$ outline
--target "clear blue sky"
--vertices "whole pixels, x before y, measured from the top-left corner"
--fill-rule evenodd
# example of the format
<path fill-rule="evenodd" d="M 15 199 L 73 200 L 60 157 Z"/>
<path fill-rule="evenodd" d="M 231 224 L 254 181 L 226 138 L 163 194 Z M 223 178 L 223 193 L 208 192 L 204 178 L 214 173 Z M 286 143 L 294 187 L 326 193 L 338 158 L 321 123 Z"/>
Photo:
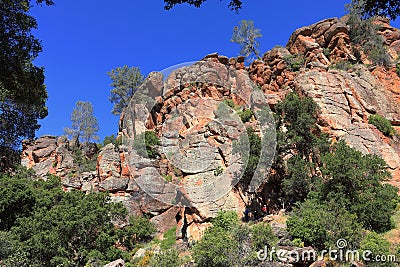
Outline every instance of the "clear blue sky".
<path fill-rule="evenodd" d="M 108 99 L 110 88 L 110 80 L 106 73 L 112 69 L 124 65 L 140 67 L 145 76 L 152 71 L 158 71 L 173 65 L 189 61 L 199 60 L 207 54 L 214 52 L 230 57 L 237 56 L 239 49 L 238 45 L 230 43 L 233 28 L 242 19 L 254 20 L 256 27 L 260 29 L 263 36 L 260 40 L 262 54 L 276 45 L 285 45 L 292 32 L 297 28 L 314 23 L 325 18 L 339 17 L 345 14 L 344 5 L 351 0 L 333 0 L 329 1 L 313 0 L 244 0 L 244 4 L 238 15 L 227 8 L 228 0 L 209 0 L 199 9 L 186 5 L 179 5 L 169 11 L 163 10 L 163 0 L 55 0 L 55 6 L 32 9 L 32 15 L 37 18 L 39 25 L 35 35 L 42 40 L 43 51 L 34 63 L 45 67 L 49 114 L 41 123 L 41 128 L 37 133 L 37 137 L 45 134 L 62 135 L 64 127 L 70 126 L 70 115 L 77 100 L 88 101 L 93 103 L 100 128 L 99 135 L 102 140 L 105 136 L 118 133 L 118 117 L 111 114 L 112 105 Z"/>

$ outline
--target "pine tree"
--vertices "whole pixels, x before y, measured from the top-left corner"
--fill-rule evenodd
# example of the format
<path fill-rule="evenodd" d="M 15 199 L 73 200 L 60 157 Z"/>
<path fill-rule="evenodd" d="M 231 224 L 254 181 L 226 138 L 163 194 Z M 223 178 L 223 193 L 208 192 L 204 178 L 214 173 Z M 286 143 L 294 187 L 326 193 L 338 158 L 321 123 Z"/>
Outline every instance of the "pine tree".
<path fill-rule="evenodd" d="M 130 67 L 126 66 L 116 68 L 107 73 L 112 81 L 111 85 L 113 88 L 110 93 L 110 100 L 114 105 L 112 110 L 112 114 L 117 115 L 121 114 L 124 108 L 127 107 L 131 98 L 138 88 L 144 81 L 144 77 L 141 73 L 139 68 L 135 67 Z"/>
<path fill-rule="evenodd" d="M 99 137 L 95 134 L 98 132 L 99 128 L 98 124 L 97 119 L 94 115 L 93 107 L 92 103 L 88 102 L 81 101 L 77 101 L 74 109 L 71 115 L 71 120 L 72 124 L 71 128 L 65 128 L 64 132 L 72 138 L 78 140 L 85 142 L 97 141 Z"/>

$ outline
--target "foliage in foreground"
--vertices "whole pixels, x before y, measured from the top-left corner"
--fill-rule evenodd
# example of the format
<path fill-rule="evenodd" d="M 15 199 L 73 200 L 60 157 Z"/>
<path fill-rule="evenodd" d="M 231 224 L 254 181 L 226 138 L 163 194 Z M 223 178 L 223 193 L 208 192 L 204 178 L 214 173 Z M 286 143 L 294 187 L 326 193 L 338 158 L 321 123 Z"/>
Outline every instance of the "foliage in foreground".
<path fill-rule="evenodd" d="M 195 261 L 199 267 L 212 266 L 218 267 L 229 266 L 253 266 L 257 263 L 256 252 L 266 246 L 270 248 L 276 244 L 277 238 L 273 233 L 270 225 L 261 223 L 251 227 L 239 223 L 237 212 L 229 211 L 220 211 L 213 221 L 213 226 L 207 229 L 202 239 L 195 244 L 192 251 Z"/>
<path fill-rule="evenodd" d="M 369 232 L 363 239 L 360 244 L 360 250 L 363 251 L 367 251 L 367 250 L 373 253 L 367 256 L 372 260 L 368 264 L 368 266 L 375 267 L 375 266 L 390 267 L 399 266 L 396 264 L 387 257 L 394 254 L 390 250 L 390 244 L 385 238 L 378 234 L 374 232 Z M 377 259 L 380 261 L 373 261 Z"/>
<path fill-rule="evenodd" d="M 87 194 L 76 190 L 66 193 L 62 191 L 59 178 L 52 176 L 48 177 L 47 181 L 39 180 L 33 180 L 34 176 L 31 172 L 21 169 L 12 177 L 6 174 L 0 175 L 0 185 L 2 197 L 0 201 L 0 244 L 0 256 L 6 266 L 71 266 L 100 265 L 118 258 L 122 258 L 129 261 L 129 254 L 115 247 L 117 240 L 128 240 L 134 237 L 134 242 L 140 242 L 151 237 L 154 232 L 154 226 L 149 225 L 148 219 L 144 224 L 141 220 L 139 226 L 134 223 L 123 229 L 117 229 L 111 222 L 115 220 L 124 220 L 126 215 L 126 209 L 120 204 L 110 202 L 107 193 Z M 131 219 L 136 223 L 140 219 Z"/>
<path fill-rule="evenodd" d="M 341 238 L 346 238 L 351 248 L 358 248 L 362 239 L 362 234 L 365 229 L 378 232 L 384 232 L 392 227 L 391 218 L 398 202 L 397 188 L 385 183 L 390 177 L 386 164 L 381 158 L 375 155 L 365 155 L 348 146 L 345 142 L 341 141 L 333 145 L 320 133 L 318 137 L 318 131 L 315 125 L 317 121 L 317 106 L 312 99 L 305 97 L 301 98 L 294 93 L 289 93 L 285 99 L 276 105 L 277 137 L 278 141 L 276 158 L 273 167 L 283 178 L 282 185 L 284 194 L 290 205 L 297 203 L 293 208 L 293 212 L 287 222 L 288 230 L 292 237 L 319 249 L 335 246 L 336 241 Z"/>
<path fill-rule="evenodd" d="M 179 256 L 178 252 L 174 249 L 168 249 L 170 250 L 163 251 L 157 254 L 152 257 L 149 263 L 149 266 L 154 267 L 176 267 L 181 265 L 182 261 L 179 257 Z"/>
<path fill-rule="evenodd" d="M 391 185 L 381 183 L 388 180 L 391 175 L 387 172 L 385 161 L 374 155 L 365 155 L 348 146 L 342 141 L 332 147 L 332 151 L 321 157 L 321 164 L 322 178 L 315 192 L 311 193 L 306 201 L 295 208 L 294 212 L 287 222 L 289 231 L 294 238 L 300 238 L 308 245 L 312 245 L 321 248 L 331 245 L 339 238 L 346 238 L 355 248 L 360 243 L 361 226 L 366 229 L 381 232 L 388 230 L 392 227 L 391 218 L 398 202 L 397 189 Z"/>
<path fill-rule="evenodd" d="M 39 129 L 38 119 L 42 119 L 46 117 L 48 113 L 46 105 L 47 93 L 44 83 L 45 79 L 44 72 L 44 68 L 36 66 L 33 62 L 42 49 L 41 43 L 31 32 L 37 28 L 37 22 L 35 18 L 30 15 L 30 9 L 35 4 L 43 4 L 52 5 L 54 1 L 48 0 L 39 0 L 35 1 L 21 0 L 5 0 L 0 2 L 0 104 L 0 112 L 1 116 L 0 131 L 0 158 L 5 157 L 8 162 L 2 162 L 5 166 L 0 165 L 0 169 L 9 167 L 18 162 L 18 157 L 9 158 L 10 154 L 18 148 L 23 138 L 33 138 L 37 129 Z"/>

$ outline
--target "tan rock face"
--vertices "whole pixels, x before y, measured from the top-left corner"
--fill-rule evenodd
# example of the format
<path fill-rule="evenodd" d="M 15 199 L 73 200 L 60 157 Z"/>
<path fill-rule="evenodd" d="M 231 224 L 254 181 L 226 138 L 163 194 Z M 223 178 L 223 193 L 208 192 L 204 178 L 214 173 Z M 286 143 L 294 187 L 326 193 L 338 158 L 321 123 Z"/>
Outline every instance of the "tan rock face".
<path fill-rule="evenodd" d="M 23 149 L 21 155 L 21 164 L 28 168 L 32 168 L 41 177 L 46 178 L 46 174 L 52 174 L 60 177 L 63 188 L 67 191 L 73 188 L 85 191 L 97 191 L 98 180 L 95 170 L 91 172 L 84 172 L 80 171 L 75 162 L 73 156 L 73 149 L 80 149 L 84 158 L 85 154 L 94 156 L 97 152 L 97 146 L 93 146 L 93 144 L 86 145 L 79 148 L 69 147 L 69 141 L 64 137 L 43 136 L 34 141 L 29 141 L 27 140 L 23 142 Z"/>
<path fill-rule="evenodd" d="M 44 136 L 32 142 L 28 141 L 23 141 L 23 149 L 21 163 L 28 168 L 32 168 L 40 176 L 46 175 L 48 173 L 55 173 L 54 165 L 56 164 L 56 151 L 57 145 L 56 138 L 51 136 Z"/>
<path fill-rule="evenodd" d="M 232 142 L 239 139 L 247 130 L 238 117 L 231 119 L 233 110 L 225 104 L 224 108 L 219 107 L 222 100 L 232 100 L 235 105 L 245 105 L 251 102 L 256 106 L 265 102 L 260 103 L 254 91 L 254 86 L 249 79 L 248 74 L 241 66 L 243 62 L 242 58 L 228 60 L 215 54 L 207 56 L 204 60 L 205 64 L 195 64 L 189 68 L 180 69 L 173 73 L 162 83 L 162 75 L 153 75 L 144 86 L 164 84 L 162 89 L 156 89 L 159 95 L 143 94 L 132 101 L 122 119 L 121 130 L 127 140 L 124 155 L 134 186 L 128 186 L 130 195 L 142 194 L 144 190 L 156 199 L 147 204 L 148 210 L 143 209 L 144 200 L 133 196 L 131 201 L 136 201 L 143 212 L 153 215 L 152 220 L 161 232 L 171 227 L 170 223 L 178 225 L 177 236 L 198 239 L 205 227 L 202 223 L 214 217 L 219 210 L 235 210 L 240 213 L 244 206 L 243 200 L 231 188 L 233 176 L 241 171 L 240 163 L 232 154 Z M 142 158 L 134 150 L 130 151 L 129 145 L 144 130 L 138 125 L 147 125 L 147 130 L 154 130 L 162 140 L 163 148 L 158 150 L 161 157 L 155 159 Z M 190 198 L 191 208 L 181 209 L 171 207 L 174 202 L 185 205 Z M 160 201 L 165 203 L 166 209 L 158 213 L 155 208 L 160 206 Z M 215 174 L 218 168 L 227 175 Z M 170 177 L 170 182 L 164 181 L 165 177 Z M 151 119 L 154 123 L 142 123 Z M 147 92 L 147 88 L 138 91 Z M 149 100 L 149 95 L 155 100 Z M 204 77 L 201 73 L 208 73 Z M 144 98 L 146 103 L 140 102 Z"/>
<path fill-rule="evenodd" d="M 297 77 L 294 84 L 295 90 L 306 96 L 312 97 L 317 103 L 321 109 L 320 117 L 322 121 L 320 123 L 324 130 L 329 132 L 332 136 L 338 139 L 345 139 L 351 146 L 364 153 L 372 153 L 380 155 L 387 162 L 388 166 L 393 172 L 399 169 L 400 165 L 400 160 L 398 146 L 394 145 L 395 141 L 390 141 L 385 137 L 372 125 L 368 124 L 368 117 L 373 114 L 379 114 L 392 121 L 398 121 L 399 115 L 399 105 L 391 90 L 383 85 L 378 78 L 374 76 L 365 68 L 360 66 L 352 73 L 334 70 L 326 71 L 319 71 L 311 70 Z"/>

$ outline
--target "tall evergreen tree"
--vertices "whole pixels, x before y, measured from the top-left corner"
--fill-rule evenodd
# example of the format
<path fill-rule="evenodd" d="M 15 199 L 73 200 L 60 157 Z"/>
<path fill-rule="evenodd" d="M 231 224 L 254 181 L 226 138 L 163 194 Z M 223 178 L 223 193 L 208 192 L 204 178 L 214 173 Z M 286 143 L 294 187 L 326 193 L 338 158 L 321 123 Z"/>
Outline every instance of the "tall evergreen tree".
<path fill-rule="evenodd" d="M 10 158 L 10 152 L 18 149 L 20 143 L 23 138 L 33 138 L 36 130 L 41 126 L 38 123 L 38 119 L 42 119 L 47 116 L 47 109 L 45 103 L 47 98 L 47 94 L 44 83 L 44 69 L 33 64 L 34 60 L 42 49 L 40 41 L 32 35 L 32 30 L 37 28 L 37 22 L 29 13 L 31 6 L 31 1 L 27 0 L 2 0 L 0 3 L 0 123 L 0 158 L 1 162 L 0 167 L 6 165 L 4 161 Z M 54 1 L 48 0 L 35 0 L 36 4 L 43 4 L 52 5 Z"/>
<path fill-rule="evenodd" d="M 231 41 L 232 42 L 239 44 L 241 48 L 240 53 L 243 56 L 249 61 L 253 60 L 255 58 L 260 58 L 259 43 L 256 39 L 262 37 L 259 29 L 255 28 L 254 21 L 248 20 L 242 20 L 239 26 L 234 26 L 233 33 Z"/>
<path fill-rule="evenodd" d="M 110 93 L 110 100 L 114 105 L 112 110 L 112 114 L 117 115 L 121 114 L 124 108 L 127 107 L 131 98 L 138 88 L 144 81 L 144 77 L 141 73 L 139 68 L 135 67 L 131 67 L 126 66 L 116 68 L 107 73 L 112 81 L 111 85 L 113 88 Z"/>
<path fill-rule="evenodd" d="M 98 132 L 99 128 L 98 124 L 97 119 L 94 115 L 93 106 L 90 102 L 78 101 L 71 115 L 72 128 L 64 128 L 65 133 L 74 139 L 80 140 L 84 142 L 97 141 L 99 137 L 95 134 Z"/>

